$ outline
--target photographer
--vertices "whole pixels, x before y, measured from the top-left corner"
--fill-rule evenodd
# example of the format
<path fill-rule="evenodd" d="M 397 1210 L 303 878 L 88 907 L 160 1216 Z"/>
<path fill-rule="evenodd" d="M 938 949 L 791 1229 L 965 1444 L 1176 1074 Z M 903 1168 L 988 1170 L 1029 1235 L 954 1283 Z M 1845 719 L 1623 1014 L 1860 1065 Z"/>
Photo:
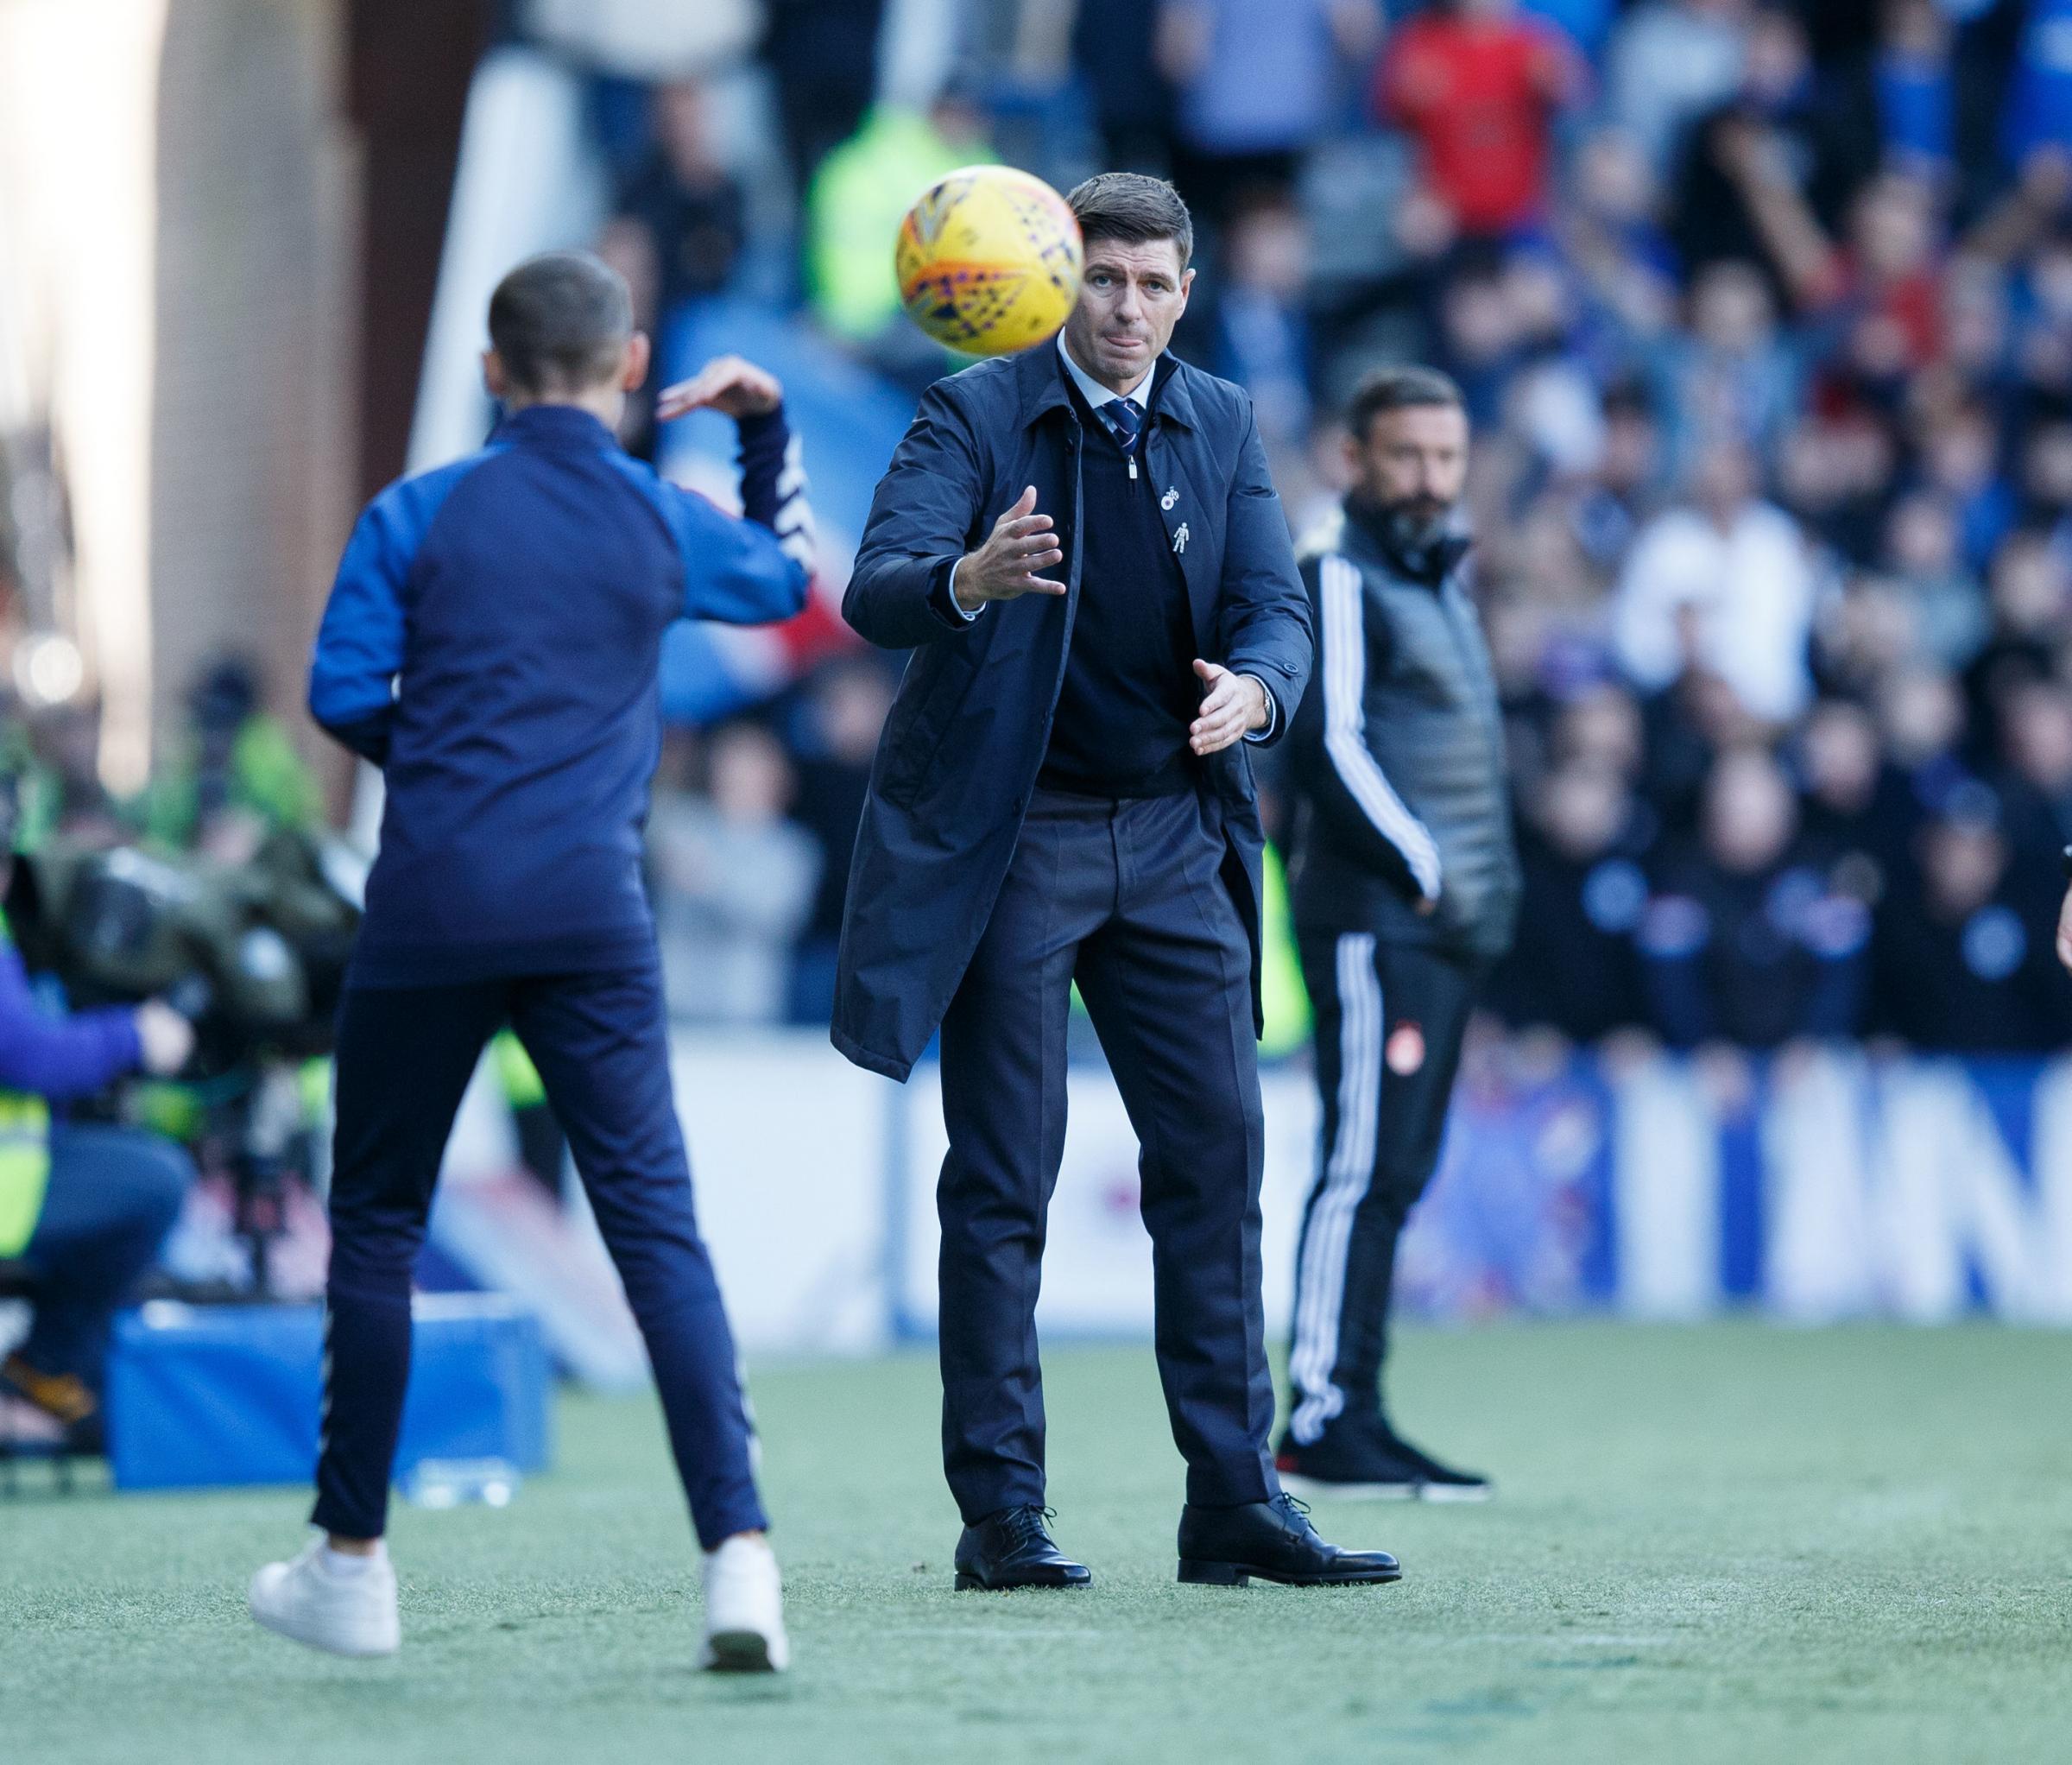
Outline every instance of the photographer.
<path fill-rule="evenodd" d="M 174 1223 L 194 1172 L 186 1152 L 167 1139 L 139 1129 L 52 1121 L 52 1104 L 92 1095 L 117 1078 L 139 1069 L 169 1076 L 186 1066 L 194 1041 L 188 1021 L 161 1002 L 56 1016 L 43 1009 L 32 990 L 23 963 L 0 916 L 0 1257 L 26 1263 L 35 1281 L 33 1322 L 27 1338 L 0 1365 L 0 1389 L 61 1424 L 73 1450 L 98 1451 L 103 1442 L 99 1395 L 111 1318 L 120 1301 L 154 1261 Z M 0 778 L 0 853 L 11 853 L 18 808 L 15 781 Z M 0 857 L 0 895 L 11 878 L 12 857 Z"/>

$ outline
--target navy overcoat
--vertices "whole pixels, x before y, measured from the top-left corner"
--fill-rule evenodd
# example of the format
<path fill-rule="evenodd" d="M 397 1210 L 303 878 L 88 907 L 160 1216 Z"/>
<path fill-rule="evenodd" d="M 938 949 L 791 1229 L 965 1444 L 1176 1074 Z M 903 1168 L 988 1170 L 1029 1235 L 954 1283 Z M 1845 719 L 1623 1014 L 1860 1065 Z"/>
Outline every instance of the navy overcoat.
<path fill-rule="evenodd" d="M 843 927 L 832 1041 L 856 1064 L 903 1081 L 934 1034 L 987 925 L 1046 749 L 1081 588 L 1080 454 L 1085 440 L 1053 345 L 970 367 L 930 387 L 875 495 L 843 607 L 849 623 L 875 645 L 913 651 L 881 739 L 854 853 Z M 1312 655 L 1311 611 L 1248 396 L 1240 388 L 1165 356 L 1141 452 L 1186 584 L 1199 656 L 1260 677 L 1277 701 L 1273 736 L 1288 728 L 1305 687 Z M 1062 535 L 1067 596 L 1024 595 L 963 622 L 948 599 L 948 573 L 1032 484 Z M 1222 873 L 1252 939 L 1254 1015 L 1258 1011 L 1261 834 L 1248 756 L 1240 743 L 1205 762 L 1205 784 L 1229 847 Z"/>

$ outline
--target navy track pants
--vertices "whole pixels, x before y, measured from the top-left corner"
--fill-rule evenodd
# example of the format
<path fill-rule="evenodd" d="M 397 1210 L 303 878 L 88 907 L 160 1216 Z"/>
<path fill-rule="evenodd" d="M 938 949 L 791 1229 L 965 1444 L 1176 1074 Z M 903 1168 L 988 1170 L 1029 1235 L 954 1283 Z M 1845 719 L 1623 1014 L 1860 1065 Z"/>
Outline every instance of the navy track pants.
<path fill-rule="evenodd" d="M 701 1543 L 709 1550 L 730 1535 L 767 1525 L 752 1476 L 749 1427 L 730 1328 L 708 1254 L 697 1231 L 688 1161 L 672 1093 L 665 1009 L 659 971 L 652 965 L 629 971 L 500 978 L 464 984 L 385 989 L 350 987 L 341 1007 L 326 1336 L 325 1417 L 313 1523 L 343 1537 L 371 1538 L 382 1534 L 410 1357 L 410 1288 L 440 1162 L 458 1106 L 485 1042 L 509 1021 L 538 1067 L 649 1351 L 675 1458 Z"/>

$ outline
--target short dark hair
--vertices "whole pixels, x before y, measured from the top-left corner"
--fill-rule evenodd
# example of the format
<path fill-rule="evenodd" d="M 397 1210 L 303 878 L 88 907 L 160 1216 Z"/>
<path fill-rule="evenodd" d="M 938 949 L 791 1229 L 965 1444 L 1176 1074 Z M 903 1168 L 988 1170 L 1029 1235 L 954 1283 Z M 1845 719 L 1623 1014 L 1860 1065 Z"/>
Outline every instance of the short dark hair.
<path fill-rule="evenodd" d="M 1177 245 L 1183 271 L 1191 261 L 1193 233 L 1190 212 L 1174 186 L 1166 180 L 1135 173 L 1105 173 L 1083 180 L 1069 193 L 1067 202 L 1079 223 L 1083 241 L 1088 245 L 1104 238 L 1140 244 L 1170 240 Z"/>
<path fill-rule="evenodd" d="M 1457 383 L 1443 371 L 1415 364 L 1396 364 L 1374 369 L 1359 381 L 1349 402 L 1345 420 L 1355 438 L 1364 441 L 1374 418 L 1386 412 L 1404 408 L 1440 407 L 1465 410 L 1465 399 Z"/>
<path fill-rule="evenodd" d="M 492 294 L 487 316 L 490 340 L 514 388 L 530 393 L 581 389 L 612 376 L 633 329 L 632 296 L 624 278 L 601 260 L 587 252 L 564 250 L 529 257 L 506 274 Z"/>

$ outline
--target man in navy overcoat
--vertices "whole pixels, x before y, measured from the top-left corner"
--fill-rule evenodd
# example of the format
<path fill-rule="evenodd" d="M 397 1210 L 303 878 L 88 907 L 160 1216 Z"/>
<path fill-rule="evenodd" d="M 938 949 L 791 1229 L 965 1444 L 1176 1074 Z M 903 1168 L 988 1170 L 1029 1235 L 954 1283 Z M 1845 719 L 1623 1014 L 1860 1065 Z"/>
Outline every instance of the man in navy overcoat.
<path fill-rule="evenodd" d="M 1246 743 L 1272 742 L 1293 718 L 1311 665 L 1311 617 L 1247 395 L 1165 353 L 1192 282 L 1191 219 L 1172 187 L 1136 174 L 1103 174 L 1071 193 L 1087 251 L 1080 300 L 1058 341 L 974 367 L 931 387 L 876 495 L 844 604 L 849 621 L 873 643 L 914 652 L 881 741 L 849 884 L 833 1039 L 852 1061 L 903 1081 L 938 1027 L 949 1151 L 940 1179 L 940 1321 L 945 1472 L 966 1525 L 955 1557 L 958 1587 L 1084 1586 L 1091 1576 L 1059 1551 L 1046 1530 L 1043 1408 L 1034 1322 L 1047 1204 L 1062 1160 L 1070 992 L 1077 982 L 1141 1146 L 1142 1211 L 1154 1249 L 1158 1363 L 1188 1483 L 1178 1540 L 1182 1580 L 1393 1580 L 1394 1559 L 1325 1545 L 1279 1489 L 1267 1445 L 1274 1401 L 1261 1324 L 1259 1199 L 1264 1136 L 1257 1066 L 1261 835 Z"/>

